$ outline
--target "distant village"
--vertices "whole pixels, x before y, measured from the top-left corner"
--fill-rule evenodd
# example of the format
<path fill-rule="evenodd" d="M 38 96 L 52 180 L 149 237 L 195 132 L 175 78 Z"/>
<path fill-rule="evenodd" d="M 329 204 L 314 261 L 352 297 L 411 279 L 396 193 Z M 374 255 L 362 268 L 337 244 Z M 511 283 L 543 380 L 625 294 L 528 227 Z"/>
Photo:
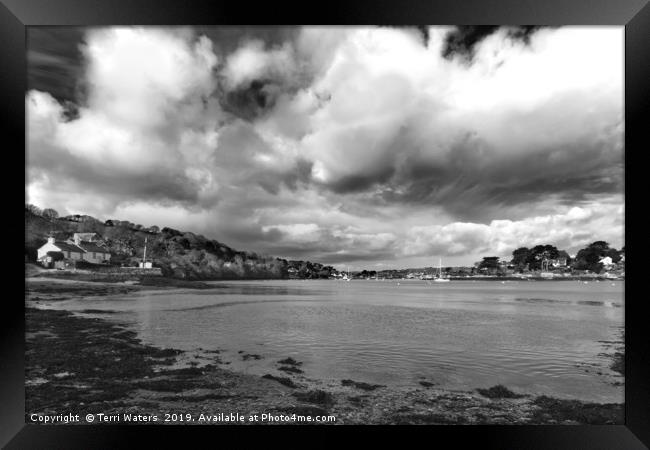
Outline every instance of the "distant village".
<path fill-rule="evenodd" d="M 521 247 L 512 252 L 512 258 L 502 258 L 494 256 L 485 257 L 471 266 L 410 268 L 407 269 L 365 270 L 357 271 L 337 270 L 330 266 L 325 266 L 304 261 L 297 261 L 288 269 L 290 278 L 315 278 L 380 280 L 385 279 L 409 279 L 432 280 L 440 277 L 452 279 L 477 278 L 537 278 L 546 279 L 591 278 L 625 279 L 625 252 L 624 247 L 620 250 L 610 247 L 608 243 L 603 241 L 596 241 L 572 256 L 566 252 L 551 245 L 539 245 L 531 248 Z"/>

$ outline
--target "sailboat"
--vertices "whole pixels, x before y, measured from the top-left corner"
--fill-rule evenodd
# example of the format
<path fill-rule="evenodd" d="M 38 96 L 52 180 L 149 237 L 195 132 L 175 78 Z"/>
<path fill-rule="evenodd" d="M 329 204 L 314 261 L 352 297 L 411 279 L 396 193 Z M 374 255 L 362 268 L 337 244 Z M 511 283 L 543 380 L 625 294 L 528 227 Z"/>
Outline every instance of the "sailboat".
<path fill-rule="evenodd" d="M 441 257 L 439 260 L 439 272 L 433 281 L 436 282 L 448 282 L 451 281 L 447 278 L 443 278 L 442 273 Z"/>
<path fill-rule="evenodd" d="M 349 270 L 349 265 L 347 268 L 347 274 L 343 276 L 342 280 L 345 281 L 350 281 Z"/>

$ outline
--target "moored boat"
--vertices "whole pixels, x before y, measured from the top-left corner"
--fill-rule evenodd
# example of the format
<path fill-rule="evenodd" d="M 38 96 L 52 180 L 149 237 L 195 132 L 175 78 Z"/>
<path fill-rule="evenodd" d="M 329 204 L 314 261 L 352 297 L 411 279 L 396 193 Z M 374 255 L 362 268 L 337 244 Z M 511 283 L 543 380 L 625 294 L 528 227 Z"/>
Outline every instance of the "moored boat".
<path fill-rule="evenodd" d="M 439 271 L 437 275 L 433 280 L 435 282 L 450 282 L 450 279 L 442 276 L 442 270 L 441 257 L 439 260 Z"/>

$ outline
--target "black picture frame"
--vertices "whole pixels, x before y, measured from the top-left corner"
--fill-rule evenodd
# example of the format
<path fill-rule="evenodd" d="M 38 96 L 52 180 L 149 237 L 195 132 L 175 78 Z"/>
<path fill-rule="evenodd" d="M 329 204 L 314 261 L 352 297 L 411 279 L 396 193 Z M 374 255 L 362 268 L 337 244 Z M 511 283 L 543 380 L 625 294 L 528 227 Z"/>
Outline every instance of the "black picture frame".
<path fill-rule="evenodd" d="M 560 0 L 539 2 L 516 0 L 426 1 L 340 0 L 319 4 L 225 2 L 221 0 L 196 0 L 191 2 L 174 0 L 0 0 L 0 53 L 2 57 L 0 76 L 1 122 L 6 140 L 15 144 L 4 149 L 19 160 L 19 149 L 25 147 L 26 27 L 41 25 L 103 25 L 306 24 L 383 24 L 390 25 L 445 24 L 608 25 L 625 25 L 625 225 L 625 237 L 644 235 L 636 231 L 629 209 L 642 209 L 644 205 L 634 200 L 635 192 L 644 192 L 641 179 L 632 175 L 639 168 L 633 164 L 647 148 L 643 140 L 650 100 L 650 5 L 647 0 L 583 0 L 567 2 Z M 626 256 L 632 274 L 626 283 L 625 327 L 626 333 L 625 426 L 428 426 L 371 428 L 370 433 L 382 439 L 386 431 L 401 432 L 410 437 L 415 433 L 426 442 L 453 442 L 455 446 L 470 442 L 489 448 L 641 449 L 650 446 L 650 340 L 642 295 L 632 295 L 641 282 L 642 249 L 627 245 Z M 149 444 L 156 442 L 171 443 L 175 437 L 186 443 L 190 433 L 209 434 L 208 439 L 223 435 L 226 430 L 237 437 L 241 446 L 260 433 L 271 435 L 283 427 L 256 427 L 252 433 L 249 428 L 130 426 L 50 426 L 24 425 L 24 304 L 20 299 L 25 290 L 18 280 L 23 275 L 17 260 L 9 257 L 15 267 L 6 272 L 6 278 L 16 290 L 15 294 L 4 296 L 0 363 L 2 368 L 0 423 L 0 444 L 7 448 L 119 448 L 145 436 Z M 4 179 L 6 196 L 15 199 L 16 214 L 24 208 L 14 190 L 21 181 Z M 348 433 L 351 427 L 321 427 L 321 442 L 337 438 L 341 430 Z M 304 433 L 314 431 L 308 427 L 296 427 L 291 429 L 292 441 L 299 443 L 312 442 Z M 10 233 L 20 236 L 18 220 Z M 20 255 L 22 250 L 16 249 L 14 255 Z"/>

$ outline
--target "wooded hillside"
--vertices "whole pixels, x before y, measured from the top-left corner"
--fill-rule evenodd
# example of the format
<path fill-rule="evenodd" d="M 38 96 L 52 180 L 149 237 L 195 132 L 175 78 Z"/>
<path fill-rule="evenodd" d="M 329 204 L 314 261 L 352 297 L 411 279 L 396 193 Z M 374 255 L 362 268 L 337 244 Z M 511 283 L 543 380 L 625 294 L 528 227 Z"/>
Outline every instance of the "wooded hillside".
<path fill-rule="evenodd" d="M 75 233 L 97 233 L 101 238 L 100 242 L 111 252 L 111 264 L 133 266 L 142 260 L 145 240 L 147 240 L 147 259 L 153 259 L 154 266 L 160 267 L 164 276 L 194 280 L 227 279 L 272 279 L 289 278 L 288 268 L 294 267 L 302 278 L 327 278 L 334 269 L 320 264 L 301 261 L 289 261 L 252 252 L 238 251 L 218 241 L 209 239 L 191 232 L 185 232 L 165 227 L 161 229 L 156 226 L 147 228 L 130 222 L 110 219 L 104 222 L 90 216 L 82 215 L 59 217 L 54 210 L 40 210 L 28 204 L 25 209 L 25 248 L 26 260 L 35 261 L 38 248 L 46 242 L 48 235 L 53 234 L 58 241 L 70 238 Z"/>

